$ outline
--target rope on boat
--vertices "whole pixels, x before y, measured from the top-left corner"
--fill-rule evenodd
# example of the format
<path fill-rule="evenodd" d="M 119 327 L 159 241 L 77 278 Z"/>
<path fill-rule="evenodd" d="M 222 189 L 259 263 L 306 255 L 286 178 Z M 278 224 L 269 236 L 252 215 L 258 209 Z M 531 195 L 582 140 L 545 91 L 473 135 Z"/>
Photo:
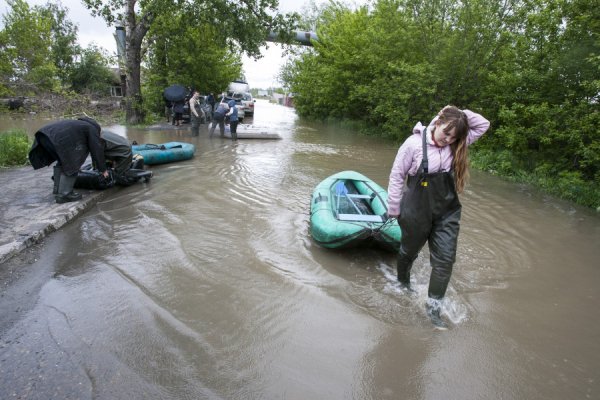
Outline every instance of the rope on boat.
<path fill-rule="evenodd" d="M 380 227 L 373 230 L 374 231 L 380 231 L 389 224 L 390 224 L 397 220 L 397 218 L 395 217 L 391 218 L 388 218 Z"/>
<path fill-rule="evenodd" d="M 380 235 L 388 238 L 388 242 L 393 242 L 394 238 L 390 235 L 385 232 L 381 231 L 384 227 L 394 222 L 398 218 L 388 218 L 380 227 L 376 228 L 372 228 L 364 227 L 364 225 L 357 222 L 346 221 L 347 223 L 363 227 L 363 229 L 352 233 L 342 237 L 339 237 L 333 240 L 325 242 L 323 241 L 318 241 L 319 243 L 324 244 L 333 244 L 335 243 L 349 241 L 353 239 L 356 239 L 367 234 L 369 236 L 376 237 Z"/>

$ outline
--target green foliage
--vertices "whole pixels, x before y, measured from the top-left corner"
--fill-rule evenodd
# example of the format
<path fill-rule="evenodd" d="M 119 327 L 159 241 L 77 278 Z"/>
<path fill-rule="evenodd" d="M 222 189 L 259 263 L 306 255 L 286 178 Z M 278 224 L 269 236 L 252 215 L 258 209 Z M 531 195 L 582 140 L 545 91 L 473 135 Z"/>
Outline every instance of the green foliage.
<path fill-rule="evenodd" d="M 188 1 L 160 0 L 149 0 L 141 2 L 134 0 L 83 0 L 84 4 L 92 11 L 93 15 L 101 15 L 110 25 L 116 21 L 123 21 L 127 28 L 127 53 L 124 62 L 127 72 L 128 99 L 127 118 L 128 123 L 137 123 L 143 120 L 143 104 L 141 76 L 142 46 L 149 32 L 158 21 L 174 16 L 174 20 L 182 22 L 177 27 L 185 30 L 188 25 L 196 27 L 211 26 L 219 33 L 212 37 L 216 45 L 227 46 L 233 51 L 244 52 L 251 56 L 260 56 L 260 46 L 265 43 L 267 35 L 270 31 L 290 31 L 295 25 L 296 15 L 284 16 L 277 13 L 278 0 L 247 0 L 236 2 L 225 0 L 192 0 Z M 175 16 L 183 10 L 185 18 L 180 20 Z"/>
<path fill-rule="evenodd" d="M 66 17 L 68 10 L 59 3 L 48 3 L 43 6 L 30 7 L 24 0 L 8 0 L 9 10 L 3 17 L 4 28 L 0 33 L 0 95 L 26 95 L 47 92 L 59 93 L 63 87 L 70 85 L 68 78 L 76 57 L 80 54 L 81 50 L 77 43 L 77 26 Z"/>
<path fill-rule="evenodd" d="M 183 10 L 166 16 L 161 16 L 156 19 L 148 35 L 148 50 L 146 54 L 146 61 L 145 80 L 143 85 L 144 105 L 147 111 L 154 113 L 160 113 L 164 108 L 163 89 L 172 84 L 180 84 L 200 91 L 205 94 L 212 92 L 219 93 L 223 91 L 231 81 L 241 74 L 241 63 L 240 56 L 234 53 L 226 46 L 220 43 L 220 32 L 211 25 L 190 23 L 188 14 Z"/>
<path fill-rule="evenodd" d="M 319 40 L 314 49 L 299 51 L 281 74 L 284 84 L 294 92 L 297 111 L 301 115 L 325 120 L 329 118 L 362 119 L 383 135 L 403 140 L 417 121 L 428 122 L 446 103 L 482 112 L 492 123 L 492 129 L 477 145 L 478 165 L 510 178 L 527 177 L 538 184 L 550 188 L 546 180 L 555 179 L 555 189 L 567 198 L 597 197 L 600 178 L 600 9 L 594 0 L 481 0 L 424 2 L 420 0 L 378 0 L 370 9 L 362 8 L 353 11 L 337 3 L 331 3 L 309 19 L 316 23 Z M 568 194 L 570 186 L 576 195 Z"/>
<path fill-rule="evenodd" d="M 115 81 L 119 83 L 119 78 L 115 75 L 109 67 L 110 58 L 105 53 L 102 49 L 92 45 L 82 51 L 81 56 L 81 60 L 73 65 L 68 76 L 72 89 L 80 93 L 107 95 L 109 94 L 109 90 Z"/>
<path fill-rule="evenodd" d="M 530 171 L 518 168 L 520 162 L 510 152 L 505 150 L 496 152 L 479 149 L 471 153 L 471 166 L 505 178 L 513 182 L 529 184 L 535 186 L 552 195 L 592 208 L 600 208 L 600 183 L 597 179 L 592 181 L 583 178 L 582 174 L 576 171 L 558 171 L 552 164 L 543 164 Z"/>
<path fill-rule="evenodd" d="M 68 9 L 62 6 L 61 3 L 52 3 L 48 2 L 46 5 L 39 7 L 40 13 L 46 18 L 51 21 L 50 32 L 51 30 L 51 56 L 53 63 L 56 67 L 58 76 L 63 84 L 69 84 L 68 78 L 75 60 L 81 53 L 81 49 L 77 42 L 77 26 L 67 18 Z"/>
<path fill-rule="evenodd" d="M 0 62 L 9 62 L 0 68 L 4 73 L 1 78 L 3 85 L 9 92 L 23 94 L 54 90 L 58 87 L 57 68 L 52 61 L 52 20 L 38 8 L 31 9 L 24 0 L 7 0 L 10 9 L 9 13 L 3 16 L 4 26 L 1 52 L 6 52 L 6 59 L 0 57 Z"/>
<path fill-rule="evenodd" d="M 14 59 L 14 50 L 9 44 L 9 38 L 7 33 L 4 29 L 0 33 L 0 96 L 7 96 L 12 95 L 13 92 L 10 86 L 12 74 L 13 74 L 12 60 Z"/>
<path fill-rule="evenodd" d="M 29 139 L 25 131 L 19 130 L 13 130 L 1 133 L 0 134 L 0 167 L 20 166 L 28 164 L 28 154 L 30 147 Z"/>

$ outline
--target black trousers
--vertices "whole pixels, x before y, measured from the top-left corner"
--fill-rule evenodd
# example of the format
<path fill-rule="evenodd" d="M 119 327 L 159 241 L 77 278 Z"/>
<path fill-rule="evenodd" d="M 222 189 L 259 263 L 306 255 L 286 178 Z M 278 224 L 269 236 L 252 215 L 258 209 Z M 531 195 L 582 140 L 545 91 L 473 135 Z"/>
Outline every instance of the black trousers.
<path fill-rule="evenodd" d="M 220 135 L 224 137 L 225 121 L 225 116 L 221 114 L 217 113 L 214 114 L 214 119 L 213 119 L 210 131 L 209 136 L 212 136 L 217 125 L 218 123 L 220 130 Z"/>
<path fill-rule="evenodd" d="M 238 121 L 230 121 L 230 128 L 231 136 L 232 140 L 237 140 L 237 131 Z"/>
<path fill-rule="evenodd" d="M 418 175 L 409 177 L 406 190 L 403 196 L 401 204 L 401 213 L 398 219 L 402 232 L 402 236 L 397 263 L 398 281 L 410 284 L 410 273 L 413 263 L 423 246 L 428 242 L 430 253 L 430 260 L 432 269 L 428 293 L 431 298 L 440 299 L 444 297 L 449 283 L 455 259 L 461 214 L 461 206 L 455 188 L 453 175 L 448 172 L 429 174 L 418 173 Z"/>

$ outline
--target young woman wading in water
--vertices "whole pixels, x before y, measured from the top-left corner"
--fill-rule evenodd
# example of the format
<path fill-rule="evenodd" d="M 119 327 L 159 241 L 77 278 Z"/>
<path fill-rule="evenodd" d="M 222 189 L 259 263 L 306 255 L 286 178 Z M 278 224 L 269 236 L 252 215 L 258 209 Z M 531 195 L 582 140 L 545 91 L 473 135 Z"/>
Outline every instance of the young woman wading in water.
<path fill-rule="evenodd" d="M 426 128 L 419 122 L 413 129 L 413 134 L 401 145 L 394 162 L 389 179 L 388 196 L 388 217 L 397 217 L 402 231 L 402 236 L 397 263 L 398 280 L 404 289 L 411 291 L 410 273 L 413 263 L 422 247 L 428 242 L 430 253 L 431 271 L 426 308 L 433 324 L 440 329 L 447 329 L 447 325 L 440 316 L 441 303 L 449 283 L 455 259 L 461 212 L 461 205 L 457 195 L 463 190 L 468 178 L 468 146 L 477 140 L 488 130 L 490 123 L 482 116 L 469 110 L 461 110 L 453 106 L 445 106 Z"/>

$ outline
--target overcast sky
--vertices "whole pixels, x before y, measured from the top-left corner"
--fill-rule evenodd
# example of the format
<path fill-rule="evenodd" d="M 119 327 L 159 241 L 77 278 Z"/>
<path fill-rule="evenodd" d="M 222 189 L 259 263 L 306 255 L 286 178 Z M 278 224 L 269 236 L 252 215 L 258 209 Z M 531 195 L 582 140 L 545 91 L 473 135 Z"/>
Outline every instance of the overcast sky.
<path fill-rule="evenodd" d="M 92 42 L 106 49 L 112 54 L 116 53 L 116 45 L 113 35 L 114 27 L 108 27 L 103 19 L 98 17 L 94 18 L 79 0 L 61 0 L 62 5 L 69 9 L 69 19 L 78 25 L 79 44 L 86 48 Z M 267 88 L 271 86 L 280 86 L 276 78 L 285 60 L 281 45 L 270 43 L 261 49 L 262 59 L 256 60 L 243 56 L 243 67 L 246 78 L 251 88 Z M 279 0 L 279 11 L 285 13 L 294 11 L 299 12 L 310 0 Z M 0 0 L 0 14 L 5 16 L 8 6 L 4 0 Z M 46 4 L 49 0 L 27 0 L 28 4 L 33 5 Z M 368 0 L 351 0 L 350 3 L 363 4 Z M 328 3 L 328 0 L 315 0 L 316 4 Z M 0 23 L 3 26 L 3 19 Z"/>

